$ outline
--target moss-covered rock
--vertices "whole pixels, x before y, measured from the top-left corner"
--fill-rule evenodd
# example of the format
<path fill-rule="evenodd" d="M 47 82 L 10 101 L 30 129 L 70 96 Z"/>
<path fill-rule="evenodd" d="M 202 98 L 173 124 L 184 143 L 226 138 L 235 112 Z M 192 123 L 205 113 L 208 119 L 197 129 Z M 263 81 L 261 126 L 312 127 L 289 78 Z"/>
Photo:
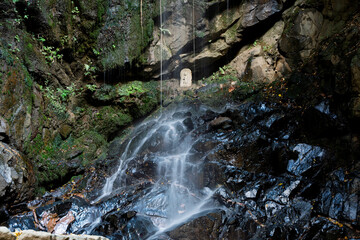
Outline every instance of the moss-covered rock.
<path fill-rule="evenodd" d="M 123 112 L 120 107 L 112 106 L 105 106 L 100 109 L 96 114 L 93 125 L 94 125 L 96 131 L 106 136 L 110 136 L 109 135 L 118 131 L 126 126 L 130 123 L 131 123 L 132 119 L 131 115 L 128 114 Z"/>

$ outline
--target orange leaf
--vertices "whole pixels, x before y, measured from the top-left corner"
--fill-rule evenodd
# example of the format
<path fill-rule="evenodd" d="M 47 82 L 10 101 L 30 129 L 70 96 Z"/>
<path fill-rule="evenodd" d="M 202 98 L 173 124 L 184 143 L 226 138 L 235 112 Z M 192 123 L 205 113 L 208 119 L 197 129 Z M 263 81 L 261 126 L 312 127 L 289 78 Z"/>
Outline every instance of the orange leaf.
<path fill-rule="evenodd" d="M 235 87 L 231 86 L 228 91 L 229 93 L 235 90 Z"/>

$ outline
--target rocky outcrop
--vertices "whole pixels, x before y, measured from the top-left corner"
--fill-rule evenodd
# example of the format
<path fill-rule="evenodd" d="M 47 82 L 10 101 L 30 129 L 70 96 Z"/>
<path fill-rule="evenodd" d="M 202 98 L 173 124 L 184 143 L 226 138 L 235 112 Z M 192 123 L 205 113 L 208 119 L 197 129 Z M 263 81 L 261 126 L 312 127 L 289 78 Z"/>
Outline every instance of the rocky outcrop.
<path fill-rule="evenodd" d="M 220 60 L 226 61 L 226 56 L 233 56 L 239 45 L 248 45 L 245 43 L 250 37 L 254 40 L 266 31 L 262 29 L 261 24 L 265 21 L 273 21 L 272 17 L 283 10 L 285 4 L 280 1 L 247 1 L 243 2 L 235 1 L 222 1 L 205 3 L 200 1 L 182 3 L 181 1 L 172 1 L 172 3 L 164 8 L 164 12 L 163 27 L 155 26 L 154 39 L 147 51 L 144 57 L 148 59 L 144 66 L 145 71 L 150 75 L 158 74 L 160 62 L 160 51 L 162 50 L 162 58 L 165 63 L 165 74 L 170 73 L 170 76 L 175 76 L 182 68 L 187 67 L 193 70 L 198 78 L 207 75 L 219 66 L 217 62 Z M 262 30 L 255 34 L 250 32 L 257 26 Z M 203 66 L 207 66 L 207 71 L 202 68 L 193 69 L 194 65 Z M 161 32 L 162 38 L 159 38 Z"/>
<path fill-rule="evenodd" d="M 32 240 L 36 239 L 41 240 L 108 240 L 108 238 L 103 237 L 99 236 L 79 235 L 80 236 L 72 235 L 57 235 L 44 232 L 40 232 L 32 230 L 26 230 L 18 232 L 10 232 L 10 230 L 4 227 L 0 227 L 0 240 Z"/>
<path fill-rule="evenodd" d="M 32 170 L 32 166 L 28 164 L 25 160 L 23 155 L 5 143 L 0 141 L 0 198 L 1 202 L 0 207 L 4 207 L 4 204 L 9 203 L 16 204 L 29 198 L 33 195 L 34 187 L 33 188 L 34 180 L 34 173 Z"/>

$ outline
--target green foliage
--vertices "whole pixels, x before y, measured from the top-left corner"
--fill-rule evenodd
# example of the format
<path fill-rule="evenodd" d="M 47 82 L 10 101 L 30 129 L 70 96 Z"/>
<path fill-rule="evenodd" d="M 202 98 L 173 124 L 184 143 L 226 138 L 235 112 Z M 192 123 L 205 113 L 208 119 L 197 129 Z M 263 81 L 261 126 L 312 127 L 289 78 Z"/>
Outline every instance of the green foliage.
<path fill-rule="evenodd" d="M 145 89 L 144 88 L 143 83 L 140 81 L 134 81 L 127 84 L 121 85 L 120 85 L 117 90 L 117 93 L 121 96 L 139 95 L 140 94 L 145 92 L 147 90 Z"/>
<path fill-rule="evenodd" d="M 92 48 L 93 52 L 96 56 L 100 55 L 100 51 L 96 50 L 98 49 L 93 48 L 93 50 Z"/>
<path fill-rule="evenodd" d="M 97 100 L 103 101 L 107 101 L 115 99 L 117 96 L 116 89 L 114 86 L 107 84 L 105 84 L 100 87 L 100 88 L 95 91 L 94 96 Z"/>
<path fill-rule="evenodd" d="M 19 35 L 17 35 L 14 37 L 17 42 L 20 42 L 20 38 Z"/>
<path fill-rule="evenodd" d="M 43 46 L 41 50 L 40 50 L 42 54 L 43 54 L 45 58 L 47 63 L 50 64 L 55 62 L 55 60 L 62 60 L 63 54 L 61 54 L 59 53 L 60 49 L 58 48 L 55 49 L 54 47 L 50 46 Z"/>
<path fill-rule="evenodd" d="M 61 47 L 62 45 L 63 47 L 69 42 L 69 38 L 66 34 L 65 36 L 62 36 L 60 40 Z"/>
<path fill-rule="evenodd" d="M 159 29 L 160 29 L 161 34 L 166 35 L 172 36 L 170 35 L 172 35 L 170 30 L 169 30 L 165 28 L 160 27 Z"/>
<path fill-rule="evenodd" d="M 205 79 L 203 79 L 205 83 L 227 83 L 230 81 L 235 81 L 235 82 L 239 81 L 236 71 L 229 66 L 228 66 L 224 65 L 226 66 L 220 67 L 218 71 L 213 73 L 212 76 L 209 77 Z"/>
<path fill-rule="evenodd" d="M 75 96 L 75 87 L 74 82 L 72 85 L 68 86 L 64 89 L 65 88 L 57 88 L 57 92 L 59 96 L 60 96 L 62 101 L 66 102 L 70 96 Z"/>
<path fill-rule="evenodd" d="M 60 87 L 55 89 L 52 87 L 48 86 L 44 89 L 41 85 L 40 88 L 44 93 L 44 95 L 49 101 L 51 109 L 60 117 L 65 118 L 66 116 L 66 104 L 68 100 L 71 96 L 75 96 L 77 90 L 75 87 L 74 82 L 72 85 L 65 87 L 67 88 L 62 88 Z"/>
<path fill-rule="evenodd" d="M 89 76 L 92 80 L 95 79 L 96 76 L 94 75 L 96 72 L 97 67 L 96 69 L 96 67 L 91 65 L 92 64 L 91 60 L 89 64 L 84 64 L 85 73 L 84 74 L 85 76 Z"/>
<path fill-rule="evenodd" d="M 196 31 L 195 34 L 196 37 L 201 38 L 205 37 L 205 32 L 203 31 Z"/>
<path fill-rule="evenodd" d="M 39 36 L 37 40 L 40 42 L 45 42 L 46 40 L 46 39 L 40 36 Z"/>
<path fill-rule="evenodd" d="M 74 1 L 71 2 L 73 7 L 71 11 L 72 15 L 72 19 L 75 20 L 76 18 L 80 13 L 79 9 L 76 5 L 75 7 Z"/>
<path fill-rule="evenodd" d="M 87 89 L 88 89 L 92 92 L 96 91 L 97 87 L 97 85 L 93 84 L 88 84 L 86 85 Z"/>

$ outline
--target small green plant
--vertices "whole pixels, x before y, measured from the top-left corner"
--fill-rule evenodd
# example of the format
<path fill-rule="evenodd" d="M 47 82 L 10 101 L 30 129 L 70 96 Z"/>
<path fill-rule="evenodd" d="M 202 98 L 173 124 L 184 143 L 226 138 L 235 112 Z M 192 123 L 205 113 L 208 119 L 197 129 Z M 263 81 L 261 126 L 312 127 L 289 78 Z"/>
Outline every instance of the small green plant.
<path fill-rule="evenodd" d="M 72 85 L 68 86 L 64 89 L 65 88 L 57 88 L 57 92 L 59 96 L 60 96 L 62 101 L 66 102 L 70 96 L 74 96 L 75 94 L 75 87 L 74 82 Z"/>
<path fill-rule="evenodd" d="M 17 42 L 20 42 L 20 37 L 17 35 L 14 37 Z"/>
<path fill-rule="evenodd" d="M 263 51 L 266 52 L 270 52 L 272 50 L 272 46 L 268 45 L 264 45 L 266 46 L 263 46 Z"/>
<path fill-rule="evenodd" d="M 18 19 L 14 19 L 14 21 L 18 26 L 21 22 L 21 18 L 16 18 Z"/>
<path fill-rule="evenodd" d="M 166 28 L 161 27 L 159 28 L 161 32 L 161 34 L 166 35 L 172 36 L 170 35 L 172 35 L 170 31 L 171 30 L 166 29 Z"/>
<path fill-rule="evenodd" d="M 72 0 L 72 4 L 74 7 L 71 12 L 72 14 L 72 19 L 75 20 L 77 16 L 80 12 L 77 6 L 74 6 L 74 2 Z"/>
<path fill-rule="evenodd" d="M 40 50 L 42 54 L 43 54 L 45 58 L 47 63 L 49 64 L 53 63 L 57 60 L 62 60 L 63 54 L 61 54 L 59 53 L 60 49 L 58 48 L 55 49 L 54 47 L 50 46 L 43 46 L 41 50 Z"/>
<path fill-rule="evenodd" d="M 63 46 L 64 48 L 65 44 L 67 44 L 69 40 L 69 37 L 66 35 L 65 35 L 61 37 L 60 42 L 61 46 Z"/>
<path fill-rule="evenodd" d="M 44 94 L 47 99 L 48 99 L 53 110 L 56 114 L 61 115 L 65 114 L 66 112 L 66 105 L 61 101 L 59 101 L 59 98 L 57 94 L 54 89 L 48 86 L 44 89 Z"/>
<path fill-rule="evenodd" d="M 220 67 L 218 71 L 213 73 L 212 76 L 211 76 L 206 79 L 204 79 L 205 82 L 210 83 L 215 82 L 222 83 L 226 83 L 234 81 L 236 82 L 239 81 L 236 75 L 236 71 L 229 66 L 225 65 L 226 66 Z"/>
<path fill-rule="evenodd" d="M 84 74 L 85 76 L 89 76 L 92 79 L 96 78 L 95 77 L 96 68 L 95 66 L 91 66 L 92 62 L 90 60 L 89 64 L 84 64 L 85 73 Z"/>
<path fill-rule="evenodd" d="M 205 37 L 205 32 L 203 31 L 196 31 L 195 34 L 196 37 L 201 38 Z"/>
<path fill-rule="evenodd" d="M 52 87 L 48 86 L 44 88 L 44 87 L 40 85 L 39 89 L 44 92 L 44 96 L 49 100 L 50 105 L 54 112 L 60 116 L 65 116 L 66 112 L 66 103 L 70 97 L 75 95 L 77 90 L 76 91 L 75 85 L 74 83 L 65 88 L 61 88 L 61 87 L 55 89 Z"/>
<path fill-rule="evenodd" d="M 253 44 L 253 47 L 256 47 L 258 44 L 257 40 L 255 40 Z"/>
<path fill-rule="evenodd" d="M 92 92 L 96 91 L 97 87 L 97 85 L 93 84 L 88 84 L 86 85 L 87 89 L 88 89 Z"/>
<path fill-rule="evenodd" d="M 40 42 L 45 42 L 47 40 L 41 36 L 40 36 L 36 39 Z"/>
<path fill-rule="evenodd" d="M 20 50 L 17 46 L 10 43 L 8 45 L 10 52 L 14 53 L 15 54 L 19 52 L 20 52 Z"/>
<path fill-rule="evenodd" d="M 92 48 L 93 52 L 96 56 L 100 55 L 100 51 L 96 50 L 98 49 L 93 48 L 93 50 Z"/>

